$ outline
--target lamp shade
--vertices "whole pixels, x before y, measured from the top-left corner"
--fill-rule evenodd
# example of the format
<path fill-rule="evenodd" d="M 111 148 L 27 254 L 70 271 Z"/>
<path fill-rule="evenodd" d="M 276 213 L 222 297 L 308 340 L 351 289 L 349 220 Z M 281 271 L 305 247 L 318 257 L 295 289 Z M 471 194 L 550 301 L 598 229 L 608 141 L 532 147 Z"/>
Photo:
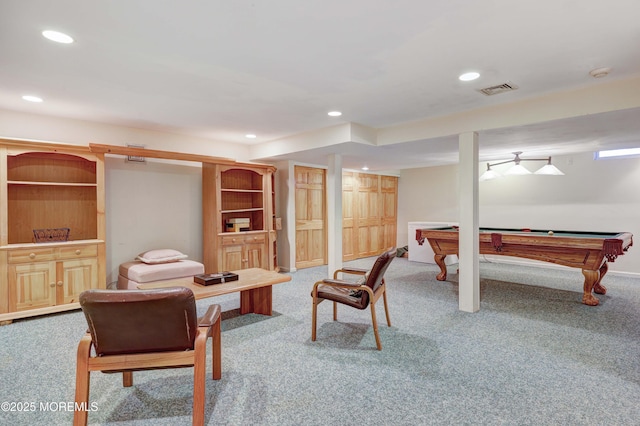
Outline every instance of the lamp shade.
<path fill-rule="evenodd" d="M 480 176 L 479 180 L 482 181 L 490 180 L 503 177 L 500 174 L 490 169 L 488 169 Z"/>
<path fill-rule="evenodd" d="M 541 175 L 563 175 L 565 174 L 561 171 L 555 166 L 551 164 L 547 164 L 535 172 L 534 174 Z"/>
<path fill-rule="evenodd" d="M 501 177 L 502 175 L 490 169 L 494 166 L 503 165 L 511 163 L 515 163 L 503 174 L 513 176 L 533 174 L 532 172 L 520 164 L 523 161 L 545 161 L 548 163 L 534 173 L 538 175 L 555 175 L 557 176 L 564 175 L 564 173 L 551 164 L 552 157 L 542 158 L 526 158 L 524 159 L 520 158 L 521 151 L 513 152 L 515 159 L 498 162 L 492 164 L 487 162 L 487 170 L 480 176 L 479 180 L 482 181 L 490 180 Z"/>
<path fill-rule="evenodd" d="M 519 164 L 516 164 L 507 170 L 504 174 L 507 175 L 526 175 L 531 174 L 531 172 L 523 166 Z"/>

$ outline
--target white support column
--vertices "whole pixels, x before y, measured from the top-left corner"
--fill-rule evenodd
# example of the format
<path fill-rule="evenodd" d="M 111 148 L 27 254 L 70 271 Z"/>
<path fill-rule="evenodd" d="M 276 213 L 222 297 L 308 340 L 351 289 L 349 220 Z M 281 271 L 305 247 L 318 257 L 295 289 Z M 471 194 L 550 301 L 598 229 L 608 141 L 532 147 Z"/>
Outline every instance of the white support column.
<path fill-rule="evenodd" d="M 478 134 L 474 132 L 468 132 L 459 135 L 459 169 L 458 173 L 459 179 L 459 310 L 469 312 L 477 312 L 480 308 L 479 261 L 479 207 L 478 194 L 479 152 Z"/>
<path fill-rule="evenodd" d="M 330 276 L 334 271 L 342 267 L 342 231 L 343 227 L 342 216 L 342 157 L 338 154 L 331 154 L 328 159 L 327 182 L 327 238 L 328 272 Z"/>

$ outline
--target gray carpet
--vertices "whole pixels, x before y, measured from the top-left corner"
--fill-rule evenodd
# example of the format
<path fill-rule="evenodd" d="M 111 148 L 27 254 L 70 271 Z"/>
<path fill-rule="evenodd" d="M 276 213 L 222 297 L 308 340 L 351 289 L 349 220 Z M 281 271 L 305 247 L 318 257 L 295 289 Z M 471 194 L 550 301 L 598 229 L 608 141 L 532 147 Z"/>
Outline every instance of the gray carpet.
<path fill-rule="evenodd" d="M 294 280 L 274 287 L 274 316 L 237 315 L 238 295 L 198 301 L 200 314 L 213 302 L 223 305 L 223 378 L 219 381 L 206 380 L 206 422 L 211 425 L 419 425 L 439 424 L 526 425 L 640 425 L 640 279 L 608 275 L 603 282 L 609 289 L 597 308 L 581 305 L 583 274 L 578 270 L 543 269 L 511 265 L 481 264 L 481 311 L 475 314 L 458 311 L 456 265 L 451 266 L 449 282 L 435 281 L 437 267 L 396 258 L 386 272 L 392 327 L 386 327 L 382 302 L 377 303 L 383 351 L 376 351 L 369 312 L 340 307 L 338 323 L 331 320 L 331 303 L 319 305 L 318 341 L 310 342 L 311 306 L 310 292 L 313 282 L 326 276 L 326 267 L 305 269 L 292 274 Z M 36 408 L 31 412 L 1 411 L 1 425 L 70 425 L 73 414 L 65 410 L 74 397 L 76 346 L 87 326 L 80 311 L 17 321 L 0 329 L 1 400 Z M 120 375 L 92 373 L 90 397 L 97 410 L 89 413 L 89 424 L 130 425 L 191 425 L 192 369 L 135 372 L 133 388 L 122 388 Z M 373 258 L 350 262 L 350 266 L 371 267 Z"/>

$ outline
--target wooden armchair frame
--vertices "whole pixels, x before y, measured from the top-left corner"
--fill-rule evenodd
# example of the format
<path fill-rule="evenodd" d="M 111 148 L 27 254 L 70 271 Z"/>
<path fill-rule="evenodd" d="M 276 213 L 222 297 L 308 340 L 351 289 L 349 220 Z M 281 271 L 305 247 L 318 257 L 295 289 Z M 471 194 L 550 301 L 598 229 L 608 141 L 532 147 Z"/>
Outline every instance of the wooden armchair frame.
<path fill-rule="evenodd" d="M 333 272 L 333 279 L 324 279 L 315 283 L 311 294 L 313 299 L 312 314 L 312 341 L 316 341 L 317 315 L 317 307 L 324 299 L 333 301 L 333 320 L 337 322 L 337 307 L 338 303 L 344 304 L 362 310 L 370 306 L 373 328 L 377 349 L 381 351 L 382 347 L 378 330 L 375 305 L 381 296 L 383 299 L 386 319 L 389 327 L 391 327 L 384 276 L 387 268 L 395 256 L 396 251 L 395 247 L 386 251 L 379 256 L 371 270 L 359 268 L 343 267 Z M 367 277 L 363 282 L 355 282 L 337 278 L 340 273 Z M 322 292 L 322 286 L 337 290 Z M 358 292 L 364 292 L 357 296 L 350 296 Z"/>
<path fill-rule="evenodd" d="M 211 305 L 205 314 L 198 321 L 192 350 L 188 350 L 121 354 L 96 356 L 91 353 L 94 346 L 91 333 L 87 332 L 81 339 L 77 351 L 76 386 L 75 398 L 74 425 L 86 425 L 88 418 L 90 375 L 91 371 L 114 372 L 123 372 L 123 387 L 129 387 L 133 385 L 133 371 L 152 369 L 194 367 L 193 414 L 193 425 L 204 425 L 205 406 L 206 347 L 208 338 L 212 337 L 212 379 L 217 380 L 221 378 L 221 310 L 219 305 Z"/>

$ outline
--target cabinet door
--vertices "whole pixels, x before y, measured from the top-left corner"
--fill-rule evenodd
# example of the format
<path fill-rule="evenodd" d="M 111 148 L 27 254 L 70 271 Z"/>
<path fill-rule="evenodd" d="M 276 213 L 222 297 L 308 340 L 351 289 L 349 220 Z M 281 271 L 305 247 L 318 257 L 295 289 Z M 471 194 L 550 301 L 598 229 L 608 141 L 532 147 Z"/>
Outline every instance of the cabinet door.
<path fill-rule="evenodd" d="M 265 257 L 265 244 L 246 244 L 244 252 L 244 265 L 241 269 L 250 268 L 262 268 L 267 269 L 264 263 Z"/>
<path fill-rule="evenodd" d="M 233 246 L 224 246 L 221 250 L 221 265 L 223 266 L 222 270 L 217 272 L 245 269 L 250 268 L 262 268 L 266 269 L 265 260 L 265 243 L 257 243 L 255 244 L 244 244 Z"/>
<path fill-rule="evenodd" d="M 220 259 L 221 270 L 215 272 L 227 271 L 244 269 L 243 264 L 243 245 L 223 246 L 220 251 L 221 261 Z"/>
<path fill-rule="evenodd" d="M 98 272 L 97 259 L 81 259 L 77 260 L 70 260 L 58 263 L 58 275 L 62 284 L 58 288 L 58 303 L 69 303 L 78 302 L 80 293 L 85 290 L 92 288 L 97 288 L 98 278 Z"/>
<path fill-rule="evenodd" d="M 37 263 L 28 263 L 24 264 L 10 265 L 9 270 L 9 288 L 10 296 L 9 311 L 18 311 L 48 307 L 56 304 L 56 271 L 55 262 L 39 262 Z"/>

